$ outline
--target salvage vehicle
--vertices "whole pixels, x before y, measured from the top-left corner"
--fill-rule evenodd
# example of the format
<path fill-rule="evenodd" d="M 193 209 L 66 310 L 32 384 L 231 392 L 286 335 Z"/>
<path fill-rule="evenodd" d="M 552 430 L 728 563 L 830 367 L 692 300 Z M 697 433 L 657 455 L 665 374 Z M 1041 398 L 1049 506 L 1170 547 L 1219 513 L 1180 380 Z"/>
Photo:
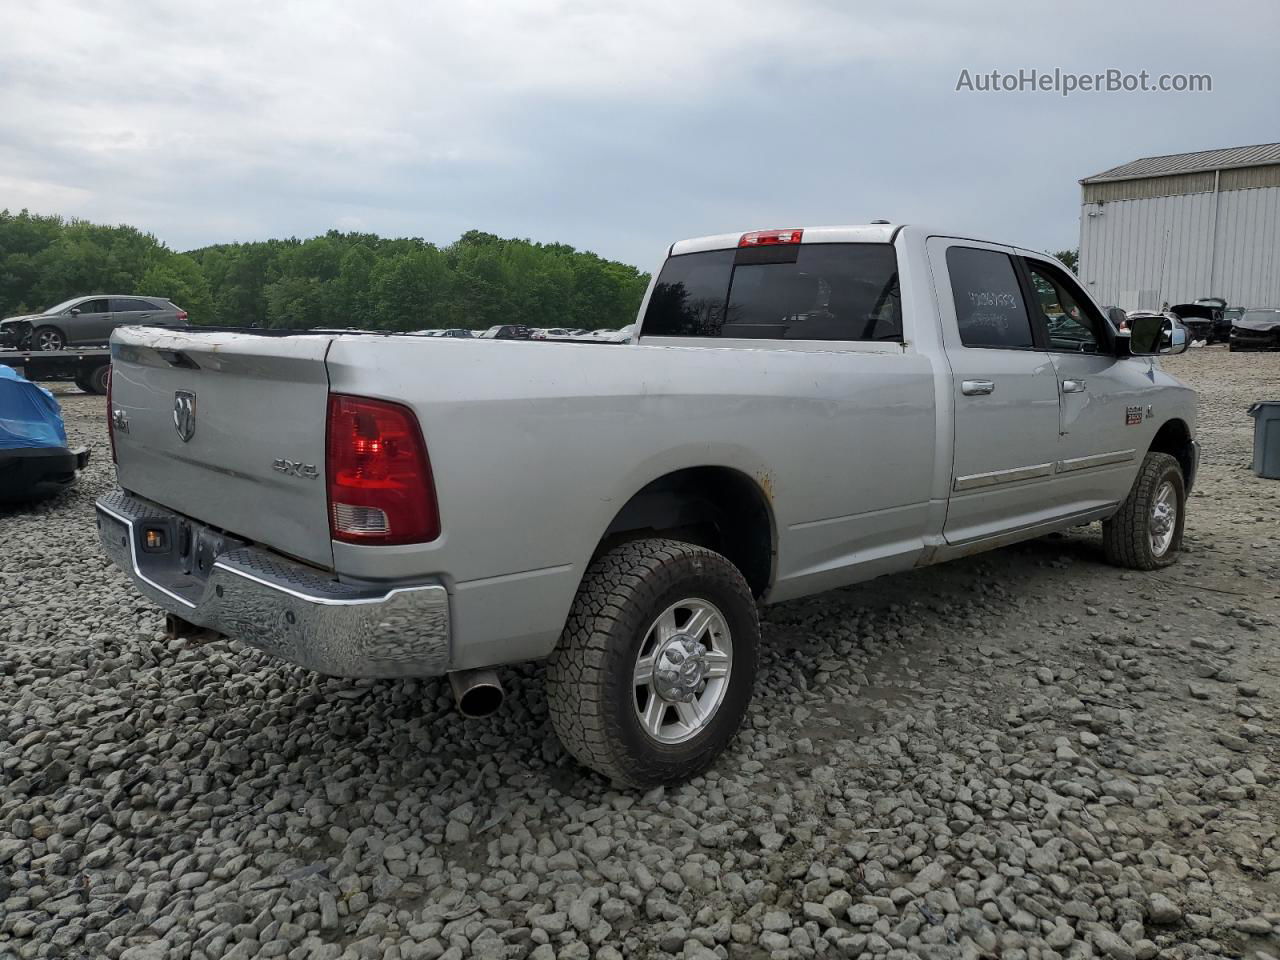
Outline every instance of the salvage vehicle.
<path fill-rule="evenodd" d="M 7 365 L 0 364 L 0 502 L 8 503 L 36 499 L 55 494 L 74 483 L 78 472 L 88 464 L 89 452 L 84 447 L 69 448 L 60 408 L 52 393 L 23 377 Z"/>
<path fill-rule="evenodd" d="M 1213 342 L 1225 342 L 1229 337 L 1232 324 L 1232 320 L 1229 315 L 1228 302 L 1222 297 L 1205 297 L 1196 299 L 1194 303 L 1200 306 L 1207 306 L 1214 310 L 1213 317 Z"/>
<path fill-rule="evenodd" d="M 746 714 L 757 667 L 757 608 L 1102 520 L 1104 554 L 1117 565 L 1148 571 L 1175 561 L 1198 459 L 1195 393 L 1160 368 L 1157 356 L 1186 349 L 1185 331 L 1159 316 L 1135 318 L 1122 336 L 1062 263 L 1033 251 L 915 226 L 874 225 L 733 233 L 677 242 L 651 281 L 628 341 L 513 341 L 452 344 L 390 334 L 241 333 L 130 328 L 114 334 L 110 416 L 119 488 L 98 501 L 97 522 L 104 551 L 181 629 L 209 628 L 326 675 L 381 677 L 448 675 L 464 714 L 496 710 L 503 694 L 495 666 L 544 658 L 552 724 L 568 752 L 616 781 L 639 786 L 685 779 L 711 765 Z M 1052 334 L 1041 304 L 1057 304 Z"/>
<path fill-rule="evenodd" d="M 156 297 L 126 296 L 97 294 L 72 298 L 49 308 L 41 313 L 11 317 L 0 321 L 0 345 L 14 348 L 47 351 L 59 351 L 71 345 L 106 345 L 113 330 L 121 326 L 138 324 L 154 326 L 185 326 L 189 313 L 168 300 Z"/>
<path fill-rule="evenodd" d="M 1170 307 L 1168 311 L 1176 316 L 1186 327 L 1193 341 L 1203 341 L 1207 344 L 1212 343 L 1218 338 L 1225 309 L 1212 304 L 1198 302 L 1193 303 L 1177 304 Z"/>
<path fill-rule="evenodd" d="M 1249 309 L 1235 322 L 1231 332 L 1229 347 L 1230 351 L 1253 350 L 1280 350 L 1280 308 Z"/>

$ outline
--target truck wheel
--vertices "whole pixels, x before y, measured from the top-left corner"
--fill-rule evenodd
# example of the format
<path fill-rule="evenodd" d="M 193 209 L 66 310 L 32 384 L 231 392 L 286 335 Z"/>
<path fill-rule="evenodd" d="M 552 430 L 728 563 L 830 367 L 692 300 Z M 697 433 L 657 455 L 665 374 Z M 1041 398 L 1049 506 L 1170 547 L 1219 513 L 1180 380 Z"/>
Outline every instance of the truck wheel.
<path fill-rule="evenodd" d="M 95 368 L 86 375 L 76 381 L 77 385 L 86 392 L 98 395 L 105 396 L 107 392 L 110 369 L 110 364 L 106 363 Z"/>
<path fill-rule="evenodd" d="M 1108 561 L 1118 566 L 1140 570 L 1152 570 L 1172 564 L 1180 547 L 1183 534 L 1186 495 L 1183 475 L 1176 459 L 1168 454 L 1151 452 L 1146 455 L 1130 493 L 1117 513 L 1103 523 L 1103 543 Z"/>
<path fill-rule="evenodd" d="M 759 629 L 754 600 L 739 570 L 722 555 L 700 546 L 666 539 L 644 539 L 623 544 L 596 558 L 584 577 L 560 640 L 548 663 L 547 688 L 552 724 L 565 748 L 584 765 L 615 780 L 640 788 L 687 779 L 706 769 L 734 736 L 747 710 L 755 677 Z"/>
<path fill-rule="evenodd" d="M 66 341 L 62 332 L 56 328 L 49 326 L 43 326 L 35 330 L 32 335 L 31 342 L 32 349 L 38 351 L 55 351 L 63 349 Z"/>

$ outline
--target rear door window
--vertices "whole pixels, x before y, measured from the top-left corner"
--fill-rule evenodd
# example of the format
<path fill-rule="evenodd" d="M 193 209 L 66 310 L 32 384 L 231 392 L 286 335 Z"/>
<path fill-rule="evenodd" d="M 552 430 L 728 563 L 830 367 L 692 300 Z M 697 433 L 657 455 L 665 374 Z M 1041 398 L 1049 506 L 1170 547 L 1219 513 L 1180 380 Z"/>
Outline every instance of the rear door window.
<path fill-rule="evenodd" d="M 117 298 L 113 300 L 113 310 L 119 312 L 142 312 L 159 310 L 160 308 L 154 304 L 145 300 L 134 298 Z"/>
<path fill-rule="evenodd" d="M 953 245 L 946 255 L 961 342 L 965 347 L 1020 349 L 1029 349 L 1035 347 L 1029 315 L 1011 257 L 1003 252 Z"/>
<path fill-rule="evenodd" d="M 800 244 L 701 252 L 670 257 L 661 271 L 644 318 L 643 336 L 693 336 L 750 339 L 862 341 L 902 341 L 901 305 L 895 251 L 890 244 Z"/>

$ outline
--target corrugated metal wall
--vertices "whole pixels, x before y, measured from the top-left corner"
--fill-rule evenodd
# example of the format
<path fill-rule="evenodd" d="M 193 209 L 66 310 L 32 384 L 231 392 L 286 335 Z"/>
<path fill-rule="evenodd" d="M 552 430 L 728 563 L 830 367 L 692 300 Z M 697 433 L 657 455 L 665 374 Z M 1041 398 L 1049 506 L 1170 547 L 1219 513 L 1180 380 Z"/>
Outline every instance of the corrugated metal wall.
<path fill-rule="evenodd" d="M 1159 307 L 1162 302 L 1179 303 L 1205 296 L 1223 296 L 1230 303 L 1243 306 L 1280 305 L 1280 187 L 1259 188 L 1081 204 L 1080 277 L 1099 302 L 1131 309 Z"/>
<path fill-rule="evenodd" d="M 1215 173 L 1205 172 L 1083 184 L 1083 202 L 1090 203 L 1178 195 L 1214 191 Z"/>
<path fill-rule="evenodd" d="M 1280 188 L 1230 190 L 1219 195 L 1218 230 L 1213 277 L 1217 286 L 1230 303 L 1242 306 L 1280 306 Z"/>

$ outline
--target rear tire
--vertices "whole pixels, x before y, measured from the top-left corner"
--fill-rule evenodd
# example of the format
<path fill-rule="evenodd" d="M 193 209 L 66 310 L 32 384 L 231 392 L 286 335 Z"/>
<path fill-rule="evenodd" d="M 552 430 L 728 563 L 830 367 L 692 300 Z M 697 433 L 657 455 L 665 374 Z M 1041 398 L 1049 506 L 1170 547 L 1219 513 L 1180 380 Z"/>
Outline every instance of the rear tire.
<path fill-rule="evenodd" d="M 77 385 L 87 393 L 103 396 L 107 394 L 110 369 L 111 364 L 107 363 L 93 369 L 86 375 L 76 381 Z"/>
<path fill-rule="evenodd" d="M 1185 515 L 1185 481 L 1177 460 L 1168 454 L 1151 452 L 1146 455 L 1130 493 L 1117 513 L 1103 523 L 1103 539 L 1106 556 L 1110 563 L 1126 568 L 1147 571 L 1165 567 L 1175 562 L 1182 541 Z"/>
<path fill-rule="evenodd" d="M 759 629 L 754 599 L 740 571 L 723 556 L 703 547 L 666 539 L 647 539 L 623 543 L 594 560 L 584 577 L 558 645 L 548 662 L 547 689 L 552 724 L 566 750 L 584 765 L 612 779 L 638 788 L 688 779 L 707 769 L 732 739 L 745 716 L 755 678 Z"/>
<path fill-rule="evenodd" d="M 66 344 L 65 335 L 55 327 L 43 326 L 34 330 L 31 337 L 31 349 L 35 351 L 53 351 L 62 350 Z"/>

